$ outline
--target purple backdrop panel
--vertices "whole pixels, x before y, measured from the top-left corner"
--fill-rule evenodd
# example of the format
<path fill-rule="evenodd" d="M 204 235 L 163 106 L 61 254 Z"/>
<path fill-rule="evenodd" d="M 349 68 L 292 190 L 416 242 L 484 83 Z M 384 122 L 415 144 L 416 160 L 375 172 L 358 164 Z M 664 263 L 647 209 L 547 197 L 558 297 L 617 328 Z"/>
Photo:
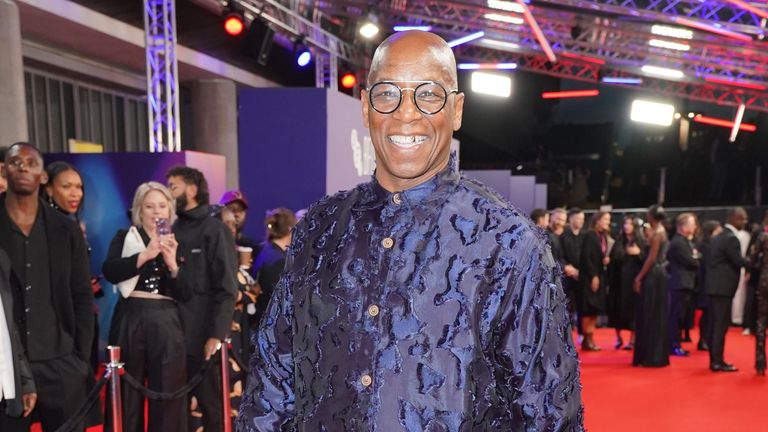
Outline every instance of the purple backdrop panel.
<path fill-rule="evenodd" d="M 239 92 L 239 186 L 249 201 L 249 211 L 245 232 L 258 240 L 264 237 L 263 221 L 266 210 L 280 206 L 288 207 L 295 211 L 305 207 L 323 197 L 326 191 L 327 101 L 325 89 L 305 88 L 267 88 L 263 89 L 244 89 Z"/>
<path fill-rule="evenodd" d="M 354 187 L 360 183 L 369 181 L 375 167 L 375 155 L 368 131 L 364 126 L 360 101 L 345 94 L 332 91 L 327 91 L 328 108 L 327 113 L 327 130 L 328 134 L 326 162 L 327 166 L 326 181 L 326 193 L 331 194 Z"/>
<path fill-rule="evenodd" d="M 510 192 L 510 202 L 528 215 L 535 207 L 535 197 L 536 193 L 535 176 L 509 176 Z"/>
<path fill-rule="evenodd" d="M 210 200 L 212 204 L 218 203 L 220 198 L 226 190 L 226 159 L 224 156 L 198 152 L 194 151 L 185 151 L 185 165 L 201 170 L 206 178 L 209 188 L 210 196 Z"/>
<path fill-rule="evenodd" d="M 509 170 L 472 170 L 468 171 L 464 171 L 464 173 L 467 177 L 475 179 L 479 181 L 492 190 L 496 192 L 506 199 L 510 201 L 510 174 Z"/>
<path fill-rule="evenodd" d="M 547 184 L 535 183 L 535 191 L 534 208 L 540 208 L 547 209 L 547 200 L 548 188 Z"/>

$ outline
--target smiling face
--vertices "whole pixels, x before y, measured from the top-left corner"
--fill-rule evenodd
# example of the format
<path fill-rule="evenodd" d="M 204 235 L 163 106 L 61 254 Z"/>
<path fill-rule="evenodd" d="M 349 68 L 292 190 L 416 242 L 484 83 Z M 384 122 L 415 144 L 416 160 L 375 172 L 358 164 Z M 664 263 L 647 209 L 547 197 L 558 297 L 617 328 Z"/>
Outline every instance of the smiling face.
<path fill-rule="evenodd" d="M 83 183 L 81 177 L 76 171 L 70 169 L 59 173 L 46 187 L 46 191 L 58 207 L 69 213 L 73 213 L 77 211 L 83 199 Z"/>
<path fill-rule="evenodd" d="M 450 147 L 452 135 L 461 125 L 464 95 L 460 93 L 449 93 L 457 87 L 455 59 L 451 50 L 443 40 L 434 34 L 416 31 L 398 34 L 389 38 L 378 48 L 373 60 L 368 82 L 369 87 L 381 81 L 392 82 L 403 88 L 401 105 L 391 114 L 382 114 L 371 108 L 368 90 L 361 92 L 364 123 L 369 129 L 376 155 L 376 178 L 383 187 L 390 191 L 407 189 L 427 181 L 446 167 L 450 158 Z M 439 84 L 449 92 L 444 108 L 435 114 L 424 114 L 415 106 L 413 89 L 424 81 L 431 81 Z"/>

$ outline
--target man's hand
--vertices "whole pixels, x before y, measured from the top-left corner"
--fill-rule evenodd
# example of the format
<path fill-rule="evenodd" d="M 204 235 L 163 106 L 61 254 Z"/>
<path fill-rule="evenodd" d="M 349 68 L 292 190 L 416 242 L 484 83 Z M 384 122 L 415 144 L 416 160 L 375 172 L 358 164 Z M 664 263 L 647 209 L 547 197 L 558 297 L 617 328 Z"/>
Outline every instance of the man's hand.
<path fill-rule="evenodd" d="M 23 412 L 23 417 L 28 417 L 32 412 L 35 407 L 37 399 L 37 393 L 30 393 L 22 395 L 23 407 L 24 411 Z"/>
<path fill-rule="evenodd" d="M 599 289 L 600 281 L 598 276 L 593 276 L 592 280 L 591 281 L 591 290 L 596 293 Z"/>
<path fill-rule="evenodd" d="M 642 288 L 642 282 L 643 282 L 642 278 L 636 277 L 633 282 L 633 291 L 638 294 L 641 294 Z"/>
<path fill-rule="evenodd" d="M 204 358 L 207 362 L 216 352 L 221 347 L 222 343 L 219 339 L 215 338 L 209 338 L 206 342 L 204 348 Z"/>

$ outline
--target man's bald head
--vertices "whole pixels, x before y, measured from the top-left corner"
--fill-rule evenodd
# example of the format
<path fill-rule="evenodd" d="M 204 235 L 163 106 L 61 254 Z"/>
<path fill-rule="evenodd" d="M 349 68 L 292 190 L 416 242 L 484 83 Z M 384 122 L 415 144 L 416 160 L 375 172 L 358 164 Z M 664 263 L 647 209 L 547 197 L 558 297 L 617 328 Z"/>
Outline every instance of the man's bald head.
<path fill-rule="evenodd" d="M 455 57 L 452 50 L 443 38 L 435 34 L 422 31 L 408 31 L 393 34 L 382 42 L 374 53 L 368 78 L 368 86 L 381 79 L 387 79 L 391 77 L 379 77 L 378 73 L 382 70 L 382 65 L 402 64 L 404 65 L 415 62 L 432 62 L 435 67 L 439 68 L 439 72 L 446 80 L 443 84 L 453 88 L 457 88 L 457 70 Z"/>

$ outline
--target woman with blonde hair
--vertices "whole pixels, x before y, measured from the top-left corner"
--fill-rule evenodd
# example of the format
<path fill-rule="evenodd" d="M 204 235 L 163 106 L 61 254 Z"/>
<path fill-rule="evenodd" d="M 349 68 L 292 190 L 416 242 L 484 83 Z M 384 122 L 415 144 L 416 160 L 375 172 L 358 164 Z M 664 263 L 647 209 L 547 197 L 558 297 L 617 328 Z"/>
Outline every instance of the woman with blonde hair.
<path fill-rule="evenodd" d="M 132 227 L 118 231 L 110 245 L 107 258 L 102 267 L 105 278 L 118 287 L 121 295 L 113 315 L 109 337 L 110 344 L 120 346 L 126 372 L 140 382 L 146 382 L 149 389 L 160 392 L 174 392 L 186 384 L 186 356 L 183 330 L 176 301 L 183 301 L 190 295 L 183 280 L 183 271 L 177 262 L 176 253 L 178 244 L 170 229 L 175 217 L 175 201 L 166 187 L 156 182 L 148 182 L 140 185 L 136 190 L 131 211 Z M 148 432 L 186 432 L 188 414 L 186 397 L 172 400 L 149 400 Z M 123 414 L 123 431 L 144 432 L 144 397 L 130 386 L 122 385 Z"/>

